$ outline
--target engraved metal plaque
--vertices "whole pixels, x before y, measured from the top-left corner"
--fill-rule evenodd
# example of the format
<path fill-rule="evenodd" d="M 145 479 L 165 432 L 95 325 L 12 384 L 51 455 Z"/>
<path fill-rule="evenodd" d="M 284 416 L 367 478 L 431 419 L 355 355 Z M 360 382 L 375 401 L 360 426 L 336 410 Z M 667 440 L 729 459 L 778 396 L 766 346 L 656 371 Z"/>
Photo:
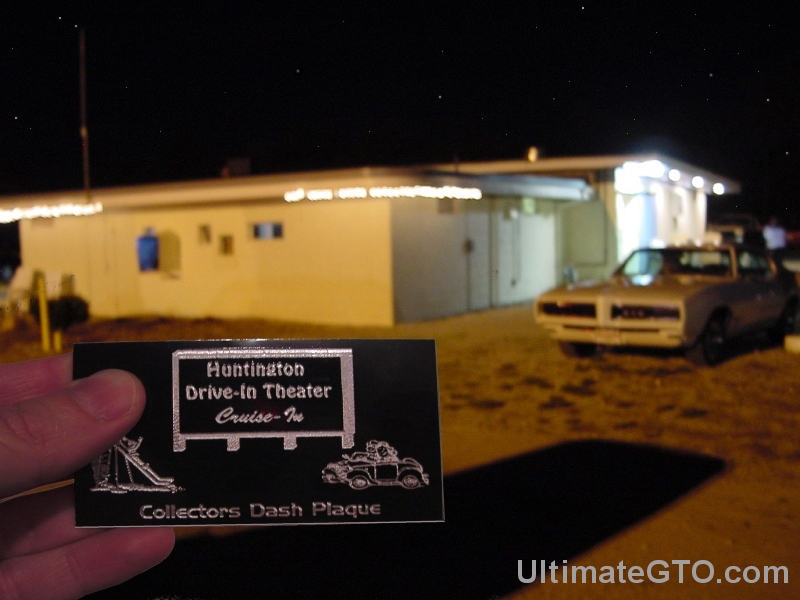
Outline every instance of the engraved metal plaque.
<path fill-rule="evenodd" d="M 142 381 L 148 396 L 144 414 L 133 430 L 75 475 L 76 524 L 85 527 L 130 526 L 296 525 L 301 524 L 443 521 L 442 475 L 435 345 L 429 340 L 222 340 L 77 344 L 74 349 L 74 378 L 80 378 L 110 367 L 130 371 Z"/>

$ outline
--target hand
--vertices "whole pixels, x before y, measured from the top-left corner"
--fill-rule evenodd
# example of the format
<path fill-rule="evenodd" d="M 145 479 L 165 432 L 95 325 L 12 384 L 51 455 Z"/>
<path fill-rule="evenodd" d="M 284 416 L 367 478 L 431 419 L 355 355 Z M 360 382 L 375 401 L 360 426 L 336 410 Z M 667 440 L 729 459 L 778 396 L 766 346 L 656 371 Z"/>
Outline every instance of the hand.
<path fill-rule="evenodd" d="M 82 380 L 71 382 L 72 354 L 0 367 L 0 499 L 66 478 L 108 449 L 131 429 L 141 416 L 145 401 L 145 392 L 140 382 L 132 374 L 115 370 L 104 371 Z M 171 528 L 76 529 L 71 486 L 16 498 L 0 504 L 0 599 L 12 600 L 72 599 L 118 584 L 159 563 L 169 555 L 174 544 L 174 534 Z"/>

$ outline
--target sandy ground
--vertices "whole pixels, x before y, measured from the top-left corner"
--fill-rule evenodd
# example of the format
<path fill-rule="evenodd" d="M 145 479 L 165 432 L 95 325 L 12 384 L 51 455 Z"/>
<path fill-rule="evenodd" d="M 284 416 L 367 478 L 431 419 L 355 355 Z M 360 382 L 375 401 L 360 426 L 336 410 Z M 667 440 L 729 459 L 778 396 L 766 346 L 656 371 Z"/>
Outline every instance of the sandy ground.
<path fill-rule="evenodd" d="M 578 556 L 572 564 L 602 566 L 619 564 L 646 566 L 651 560 L 707 560 L 714 564 L 719 578 L 727 565 L 786 565 L 789 572 L 789 585 L 694 583 L 687 571 L 684 584 L 677 583 L 677 570 L 668 583 L 585 585 L 548 583 L 523 587 L 513 598 L 800 598 L 800 491 L 797 484 L 800 473 L 800 358 L 755 338 L 738 343 L 730 359 L 714 369 L 696 369 L 678 355 L 648 352 L 608 352 L 587 360 L 563 358 L 554 342 L 535 324 L 528 306 L 475 313 L 437 321 L 386 328 L 342 328 L 281 324 L 252 320 L 182 320 L 150 318 L 90 322 L 68 331 L 66 342 L 91 341 L 225 338 L 334 337 L 419 337 L 436 339 L 439 366 L 443 447 L 445 473 L 451 473 L 569 440 L 600 439 L 649 444 L 719 457 L 727 463 L 725 472 L 655 515 Z M 35 327 L 0 333 L 0 362 L 10 362 L 42 356 Z"/>

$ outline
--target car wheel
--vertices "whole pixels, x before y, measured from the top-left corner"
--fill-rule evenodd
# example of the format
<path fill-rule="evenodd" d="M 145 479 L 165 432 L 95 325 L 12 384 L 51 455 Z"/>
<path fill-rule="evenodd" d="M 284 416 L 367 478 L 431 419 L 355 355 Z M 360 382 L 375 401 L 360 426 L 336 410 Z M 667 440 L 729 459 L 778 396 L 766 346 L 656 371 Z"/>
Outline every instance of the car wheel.
<path fill-rule="evenodd" d="M 353 489 L 359 490 L 367 488 L 369 485 L 369 481 L 365 477 L 361 476 L 357 476 L 350 480 L 349 483 L 350 487 Z"/>
<path fill-rule="evenodd" d="M 560 349 L 565 356 L 576 358 L 589 357 L 595 355 L 597 350 L 597 345 L 592 343 L 563 342 L 559 342 Z"/>
<path fill-rule="evenodd" d="M 411 474 L 407 474 L 401 478 L 401 484 L 405 489 L 414 489 L 420 486 L 420 482 L 419 478 L 415 475 Z"/>
<path fill-rule="evenodd" d="M 721 316 L 715 316 L 710 319 L 695 345 L 687 351 L 687 357 L 689 361 L 699 366 L 713 366 L 721 362 L 723 357 L 727 339 L 726 338 L 725 317 Z"/>
<path fill-rule="evenodd" d="M 796 322 L 798 306 L 796 298 L 788 302 L 774 326 L 769 330 L 769 334 L 772 341 L 776 343 L 782 343 L 787 334 L 795 333 Z"/>

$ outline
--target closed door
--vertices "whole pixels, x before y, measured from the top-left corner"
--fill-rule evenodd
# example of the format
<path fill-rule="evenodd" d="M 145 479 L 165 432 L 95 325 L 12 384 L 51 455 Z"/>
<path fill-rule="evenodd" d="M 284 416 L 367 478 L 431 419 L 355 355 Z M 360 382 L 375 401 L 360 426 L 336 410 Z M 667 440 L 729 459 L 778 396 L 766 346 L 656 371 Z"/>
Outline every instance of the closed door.
<path fill-rule="evenodd" d="M 483 310 L 490 306 L 491 271 L 490 252 L 490 223 L 488 210 L 484 211 L 466 211 L 466 227 L 467 237 L 464 248 L 467 261 L 467 302 L 468 310 Z"/>

